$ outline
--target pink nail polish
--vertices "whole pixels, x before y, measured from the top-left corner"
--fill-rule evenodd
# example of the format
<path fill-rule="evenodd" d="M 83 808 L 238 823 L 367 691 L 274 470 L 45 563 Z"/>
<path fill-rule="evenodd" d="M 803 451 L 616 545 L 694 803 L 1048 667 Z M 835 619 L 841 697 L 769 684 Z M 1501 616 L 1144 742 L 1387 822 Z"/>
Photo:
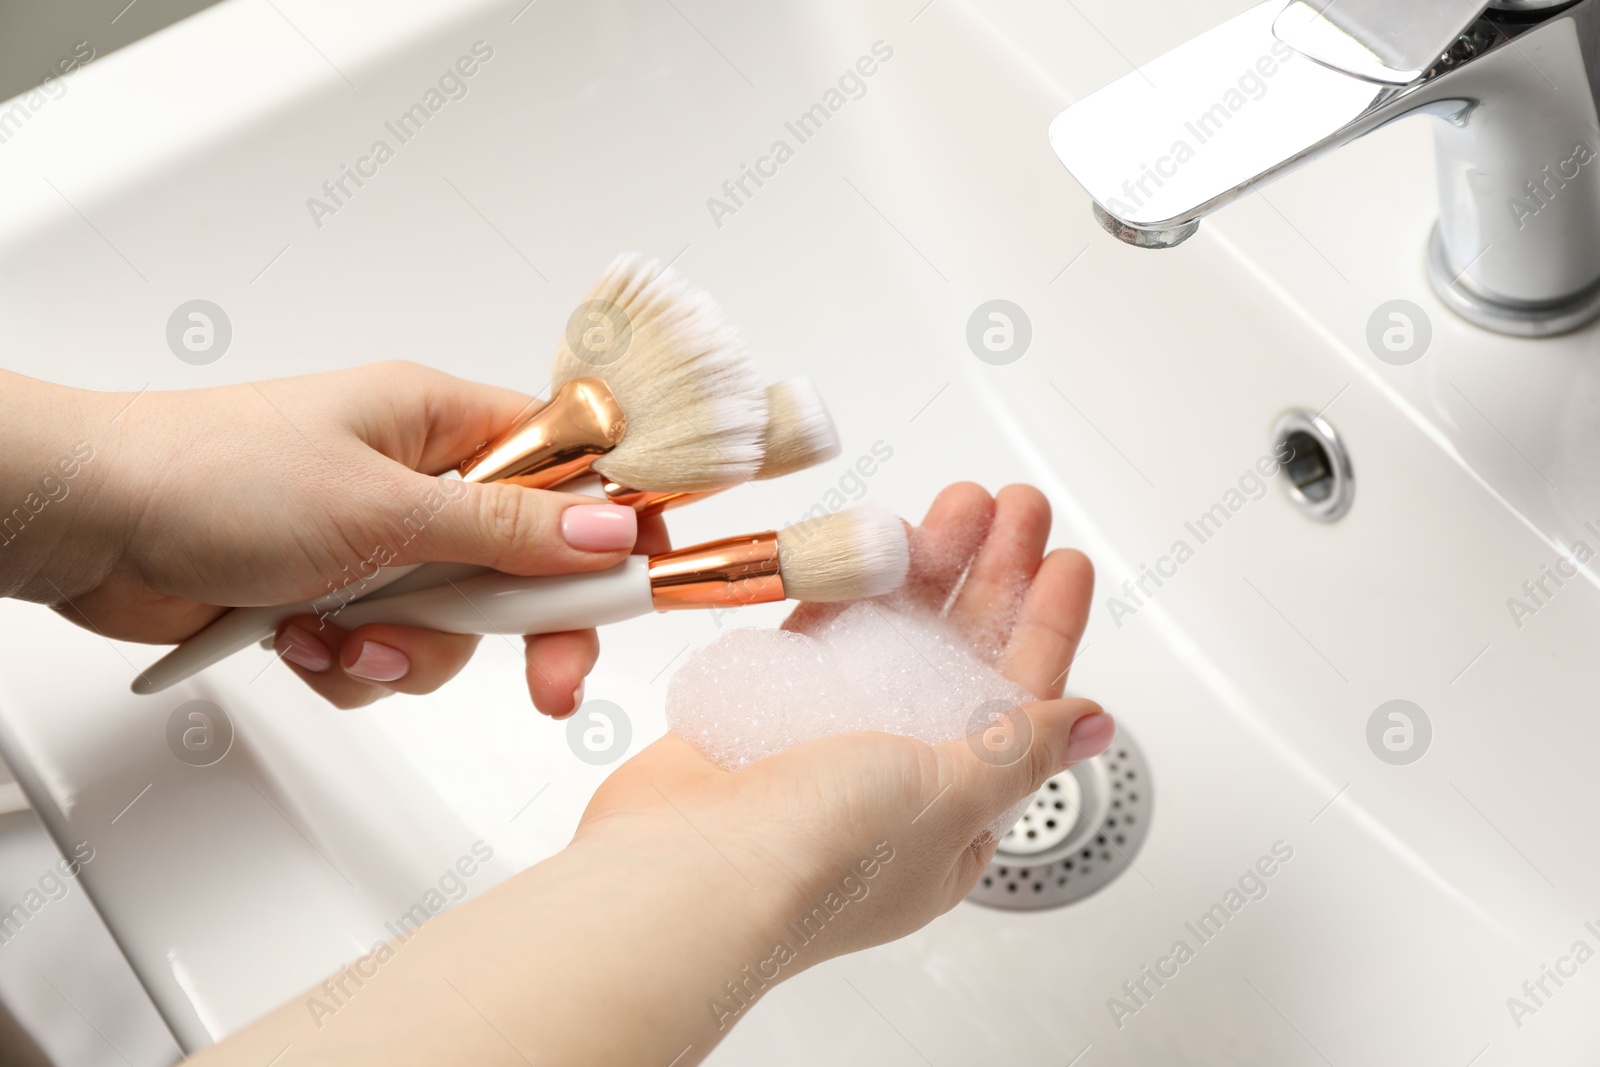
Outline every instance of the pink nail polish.
<path fill-rule="evenodd" d="M 288 626 L 275 642 L 275 649 L 282 658 L 308 671 L 319 672 L 326 670 L 331 664 L 332 658 L 331 653 L 321 641 L 297 626 Z"/>
<path fill-rule="evenodd" d="M 576 505 L 566 509 L 561 516 L 561 535 L 569 546 L 580 551 L 605 552 L 632 549 L 637 535 L 637 514 L 632 508 L 616 505 Z"/>
<path fill-rule="evenodd" d="M 363 645 L 355 662 L 345 668 L 347 674 L 363 680 L 384 683 L 395 681 L 405 676 L 410 668 L 409 658 L 398 649 L 373 641 L 367 641 Z"/>
<path fill-rule="evenodd" d="M 1069 734 L 1067 750 L 1064 755 L 1064 763 L 1072 764 L 1097 756 L 1108 748 L 1114 738 L 1116 729 L 1114 719 L 1108 714 L 1102 712 L 1089 715 L 1079 719 L 1074 723 Z"/>

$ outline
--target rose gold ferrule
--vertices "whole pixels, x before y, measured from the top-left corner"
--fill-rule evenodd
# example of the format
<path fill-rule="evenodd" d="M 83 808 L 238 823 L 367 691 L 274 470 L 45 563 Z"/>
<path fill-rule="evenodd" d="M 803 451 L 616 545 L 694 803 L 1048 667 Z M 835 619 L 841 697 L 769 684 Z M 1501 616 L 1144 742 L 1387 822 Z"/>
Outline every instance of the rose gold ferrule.
<path fill-rule="evenodd" d="M 655 515 L 725 491 L 721 489 L 698 491 L 643 491 L 624 486 L 609 479 L 602 478 L 602 490 L 611 503 L 632 508 L 641 516 Z"/>
<path fill-rule="evenodd" d="M 600 378 L 575 378 L 563 384 L 541 410 L 484 447 L 460 466 L 462 477 L 467 482 L 507 482 L 531 488 L 550 488 L 586 472 L 597 457 L 606 454 L 623 440 L 628 419 L 607 384 Z"/>
<path fill-rule="evenodd" d="M 728 607 L 780 601 L 786 598 L 780 573 L 776 532 L 767 532 L 719 540 L 654 556 L 649 559 L 649 572 L 654 608 L 658 610 Z"/>

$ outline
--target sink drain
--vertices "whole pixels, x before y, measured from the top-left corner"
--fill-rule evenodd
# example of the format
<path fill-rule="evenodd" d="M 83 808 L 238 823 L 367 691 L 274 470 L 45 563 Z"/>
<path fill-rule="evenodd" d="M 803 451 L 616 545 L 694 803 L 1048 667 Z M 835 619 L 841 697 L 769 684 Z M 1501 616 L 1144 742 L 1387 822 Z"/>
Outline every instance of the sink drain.
<path fill-rule="evenodd" d="M 1303 410 L 1291 410 L 1280 417 L 1273 430 L 1272 452 L 1282 458 L 1283 477 L 1281 482 L 1292 503 L 1304 514 L 1318 522 L 1335 522 L 1350 510 L 1354 488 L 1352 468 L 1342 440 L 1330 424 L 1317 414 Z"/>
<path fill-rule="evenodd" d="M 1000 908 L 1030 910 L 1068 905 L 1102 889 L 1132 865 L 1148 831 L 1152 809 L 1151 775 L 1142 752 L 1119 723 L 1117 739 L 1106 752 L 1049 779 L 1035 795 L 1026 811 L 1002 838 L 987 870 L 967 897 L 970 901 Z"/>
<path fill-rule="evenodd" d="M 1067 841 L 1082 818 L 1082 788 L 1077 777 L 1069 772 L 1053 777 L 1035 797 L 1016 823 L 1003 837 L 999 847 L 1011 855 L 1026 856 L 1040 855 Z"/>

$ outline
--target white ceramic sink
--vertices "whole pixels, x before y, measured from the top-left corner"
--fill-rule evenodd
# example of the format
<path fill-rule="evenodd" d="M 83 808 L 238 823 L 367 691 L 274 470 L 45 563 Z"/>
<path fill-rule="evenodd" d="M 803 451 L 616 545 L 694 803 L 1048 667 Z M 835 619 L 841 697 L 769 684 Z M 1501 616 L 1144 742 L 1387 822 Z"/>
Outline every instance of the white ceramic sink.
<path fill-rule="evenodd" d="M 1075 98 L 1242 9 L 1243 4 L 968 2 L 391 4 L 230 1 L 94 64 L 0 153 L 0 307 L 7 367 L 87 387 L 132 389 L 211 385 L 402 357 L 534 391 L 568 309 L 616 250 L 659 253 L 720 297 L 773 377 L 808 372 L 828 396 L 845 435 L 842 459 L 818 471 L 725 495 L 673 517 L 682 542 L 798 518 L 880 440 L 894 452 L 860 492 L 911 517 L 948 481 L 1037 481 L 1058 507 L 1058 538 L 1095 556 L 1102 586 L 1073 687 L 1104 702 L 1153 763 L 1156 819 L 1133 871 L 1085 902 L 1050 912 L 1004 912 L 966 905 L 906 941 L 810 970 L 768 996 L 713 1057 L 714 1064 L 1581 1064 L 1599 1052 L 1600 965 L 1585 965 L 1519 1026 L 1506 1002 L 1600 926 L 1600 861 L 1585 844 L 1599 803 L 1592 647 L 1600 620 L 1593 575 L 1569 581 L 1519 627 L 1506 606 L 1600 516 L 1600 480 L 1582 446 L 1594 420 L 1594 331 L 1539 343 L 1494 337 L 1450 318 L 1422 277 L 1434 175 L 1424 123 L 1393 126 L 1231 208 L 1174 251 L 1132 250 L 1102 233 L 1045 139 L 1050 118 Z M 152 651 L 100 641 L 27 605 L 1 604 L 0 698 L 19 775 L 54 833 L 106 842 L 84 882 L 183 1042 L 220 1037 L 353 956 L 473 840 L 490 842 L 501 864 L 471 890 L 560 848 L 604 770 L 580 763 L 521 693 L 520 647 L 488 640 L 471 669 L 440 694 L 335 714 L 254 652 L 169 695 L 135 700 L 125 686 Z M 1271 490 L 1241 507 L 1134 615 L 1113 619 L 1107 598 L 1161 557 L 1268 449 L 1271 423 L 1289 407 L 1323 410 L 1349 446 L 1358 488 L 1346 518 L 1319 526 Z M 776 608 L 728 617 L 665 617 L 613 627 L 588 692 L 626 709 L 639 747 L 658 734 L 671 667 L 727 625 L 771 624 Z M 317 227 L 305 203 L 478 39 L 495 57 L 366 187 Z M 238 723 L 237 751 L 203 771 L 174 760 L 161 733 L 177 704 L 200 695 L 221 704 Z M 197 368 L 172 357 L 163 333 L 174 306 L 199 296 L 227 310 L 235 339 L 221 361 Z M 1368 316 L 1390 299 L 1413 300 L 1432 319 L 1432 348 L 1409 367 L 1380 363 L 1365 344 Z M 1389 699 L 1413 700 L 1433 722 L 1432 746 L 1418 763 L 1390 766 L 1367 747 L 1367 719 Z M 1026 309 L 1033 343 L 1014 364 L 981 363 L 964 339 L 972 310 L 997 297 Z M 785 130 L 881 40 L 894 54 L 806 144 Z M 1186 929 L 1280 841 L 1294 854 L 1205 945 Z M 706 203 L 786 136 L 795 154 L 729 215 Z M 1141 1004 L 1123 991 L 1183 939 L 1195 954 Z"/>

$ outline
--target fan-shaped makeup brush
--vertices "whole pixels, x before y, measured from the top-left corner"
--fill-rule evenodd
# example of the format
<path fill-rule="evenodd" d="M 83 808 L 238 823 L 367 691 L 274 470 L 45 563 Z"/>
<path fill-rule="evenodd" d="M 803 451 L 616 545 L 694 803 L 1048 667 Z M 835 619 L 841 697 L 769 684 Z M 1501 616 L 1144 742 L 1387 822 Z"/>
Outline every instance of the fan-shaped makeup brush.
<path fill-rule="evenodd" d="M 802 470 L 837 456 L 841 450 L 834 422 L 819 394 L 808 378 L 801 377 L 769 385 L 766 390 L 769 418 L 763 437 L 764 456 L 755 480 L 763 480 Z M 635 508 L 641 516 L 654 514 L 719 493 L 720 489 L 695 492 L 647 492 L 625 488 L 593 474 L 563 485 L 571 492 L 596 494 L 603 491 L 610 502 Z M 490 568 L 475 565 L 438 563 L 407 569 L 411 572 L 358 598 L 363 601 L 392 597 L 488 574 Z M 262 640 L 263 647 L 271 648 L 271 635 Z M 337 621 L 348 622 L 341 614 Z"/>
<path fill-rule="evenodd" d="M 553 361 L 551 401 L 461 464 L 459 477 L 470 482 L 506 481 L 532 488 L 553 488 L 592 469 L 645 490 L 673 493 L 720 489 L 747 480 L 761 468 L 768 416 L 766 395 L 746 349 L 714 300 L 657 263 L 631 253 L 615 259 L 570 319 Z M 326 615 L 407 576 L 409 588 L 432 586 L 460 569 L 433 572 L 439 563 L 386 568 L 317 599 L 295 604 L 234 609 L 173 649 L 134 679 L 134 693 L 157 693 L 253 643 L 271 636 L 284 619 L 300 614 Z"/>
<path fill-rule="evenodd" d="M 839 455 L 840 444 L 835 425 L 818 391 L 808 378 L 800 377 L 769 385 L 766 390 L 769 419 L 763 434 L 763 459 L 754 479 L 764 480 L 803 470 Z M 696 492 L 647 492 L 624 487 L 612 481 L 592 475 L 564 484 L 563 488 L 576 493 L 604 493 L 610 502 L 634 508 L 641 516 L 655 514 L 716 494 L 722 490 L 707 490 Z M 489 568 L 466 564 L 432 564 L 421 567 L 385 586 L 362 596 L 361 600 L 398 595 L 486 574 Z"/>
<path fill-rule="evenodd" d="M 603 476 L 643 490 L 680 492 L 719 489 L 750 479 L 761 467 L 767 418 L 766 395 L 742 342 L 712 298 L 656 264 L 631 253 L 615 260 L 571 317 L 552 364 L 552 399 L 546 406 L 461 465 L 467 480 L 497 480 L 546 489 L 593 468 Z"/>
<path fill-rule="evenodd" d="M 754 480 L 768 480 L 803 470 L 839 456 L 841 449 L 840 440 L 833 420 L 821 396 L 809 378 L 798 377 L 769 385 L 766 390 L 768 421 L 762 438 L 763 456 Z M 654 492 L 638 490 L 606 478 L 601 486 L 610 502 L 632 507 L 642 515 L 656 514 L 713 494 L 721 490 L 694 492 Z"/>

